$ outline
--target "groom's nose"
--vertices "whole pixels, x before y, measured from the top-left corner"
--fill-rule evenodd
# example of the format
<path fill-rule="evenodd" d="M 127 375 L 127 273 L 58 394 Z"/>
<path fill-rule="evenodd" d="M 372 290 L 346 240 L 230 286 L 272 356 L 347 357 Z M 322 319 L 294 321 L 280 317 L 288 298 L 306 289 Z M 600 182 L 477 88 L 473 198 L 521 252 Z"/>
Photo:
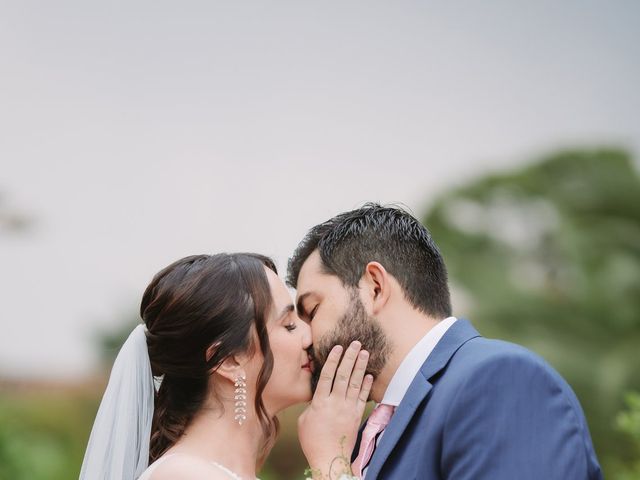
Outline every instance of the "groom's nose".
<path fill-rule="evenodd" d="M 302 322 L 302 328 L 304 329 L 302 337 L 303 347 L 306 350 L 310 348 L 312 344 L 312 339 L 311 330 L 309 326 L 306 322 Z"/>

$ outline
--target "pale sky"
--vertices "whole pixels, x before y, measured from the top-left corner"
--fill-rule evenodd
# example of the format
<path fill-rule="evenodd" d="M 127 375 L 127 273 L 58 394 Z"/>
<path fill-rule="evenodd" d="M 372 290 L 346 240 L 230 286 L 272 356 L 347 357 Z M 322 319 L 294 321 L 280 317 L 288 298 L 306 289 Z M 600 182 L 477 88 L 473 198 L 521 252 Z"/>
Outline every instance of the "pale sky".
<path fill-rule="evenodd" d="M 640 152 L 640 3 L 636 1 L 501 1 L 467 2 L 371 1 L 351 2 L 309 1 L 53 2 L 1 2 L 0 6 L 0 190 L 9 205 L 31 214 L 37 222 L 30 233 L 0 236 L 0 376 L 67 378 L 91 372 L 96 360 L 93 331 L 120 323 L 137 310 L 139 298 L 154 272 L 186 254 L 252 250 L 273 256 L 283 271 L 288 257 L 309 226 L 368 201 L 401 202 L 421 216 L 438 193 L 481 174 L 517 166 L 559 147 L 616 145 Z"/>

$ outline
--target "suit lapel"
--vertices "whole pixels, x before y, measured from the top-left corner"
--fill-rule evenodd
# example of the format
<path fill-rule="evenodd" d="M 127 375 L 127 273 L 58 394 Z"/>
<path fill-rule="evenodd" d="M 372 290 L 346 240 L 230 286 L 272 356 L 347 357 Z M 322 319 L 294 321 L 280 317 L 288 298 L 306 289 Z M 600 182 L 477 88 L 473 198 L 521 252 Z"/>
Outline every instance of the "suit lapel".
<path fill-rule="evenodd" d="M 386 428 L 378 446 L 377 446 L 366 473 L 366 477 L 372 479 L 376 479 L 381 468 L 408 425 L 416 410 L 432 388 L 433 387 L 419 373 L 414 379 L 407 393 L 393 415 L 390 423 Z"/>
<path fill-rule="evenodd" d="M 375 451 L 366 474 L 368 479 L 376 479 L 382 467 L 401 437 L 415 413 L 433 387 L 430 380 L 445 367 L 456 351 L 469 340 L 480 335 L 468 321 L 459 319 L 450 327 L 431 353 L 412 382 L 385 431 Z"/>
<path fill-rule="evenodd" d="M 464 319 L 458 319 L 447 331 L 426 360 L 420 370 L 424 378 L 428 381 L 442 370 L 447 365 L 451 358 L 462 345 L 473 338 L 481 336 L 476 329 L 472 326 L 470 322 Z"/>

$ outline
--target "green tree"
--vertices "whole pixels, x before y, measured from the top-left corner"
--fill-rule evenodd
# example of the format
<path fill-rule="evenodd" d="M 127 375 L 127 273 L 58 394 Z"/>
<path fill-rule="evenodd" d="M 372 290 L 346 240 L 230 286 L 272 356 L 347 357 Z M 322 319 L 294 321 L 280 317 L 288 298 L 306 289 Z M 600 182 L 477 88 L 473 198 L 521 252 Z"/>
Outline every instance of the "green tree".
<path fill-rule="evenodd" d="M 619 150 L 602 149 L 589 151 L 564 151 L 522 169 L 481 178 L 445 194 L 437 200 L 424 219 L 441 248 L 451 276 L 457 313 L 469 317 L 484 335 L 509 340 L 525 345 L 545 357 L 572 385 L 584 408 L 600 460 L 610 474 L 619 462 L 631 462 L 635 452 L 624 435 L 612 427 L 612 420 L 621 407 L 623 391 L 640 389 L 640 265 L 640 178 L 629 155 Z"/>
<path fill-rule="evenodd" d="M 629 465 L 622 467 L 618 480 L 636 480 L 640 479 L 640 394 L 634 392 L 627 395 L 626 399 L 627 409 L 619 414 L 616 419 L 616 423 L 617 429 L 627 435 L 636 452 L 636 461 Z"/>

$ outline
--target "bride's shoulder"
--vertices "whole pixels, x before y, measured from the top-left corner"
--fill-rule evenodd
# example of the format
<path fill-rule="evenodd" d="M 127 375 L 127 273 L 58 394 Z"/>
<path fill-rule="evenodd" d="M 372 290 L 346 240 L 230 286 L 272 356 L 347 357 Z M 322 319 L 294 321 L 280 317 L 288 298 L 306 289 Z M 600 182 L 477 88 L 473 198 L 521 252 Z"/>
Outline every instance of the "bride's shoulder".
<path fill-rule="evenodd" d="M 198 458 L 185 455 L 170 455 L 170 456 L 155 468 L 148 480 L 228 480 L 228 477 L 218 468 L 206 461 Z"/>

